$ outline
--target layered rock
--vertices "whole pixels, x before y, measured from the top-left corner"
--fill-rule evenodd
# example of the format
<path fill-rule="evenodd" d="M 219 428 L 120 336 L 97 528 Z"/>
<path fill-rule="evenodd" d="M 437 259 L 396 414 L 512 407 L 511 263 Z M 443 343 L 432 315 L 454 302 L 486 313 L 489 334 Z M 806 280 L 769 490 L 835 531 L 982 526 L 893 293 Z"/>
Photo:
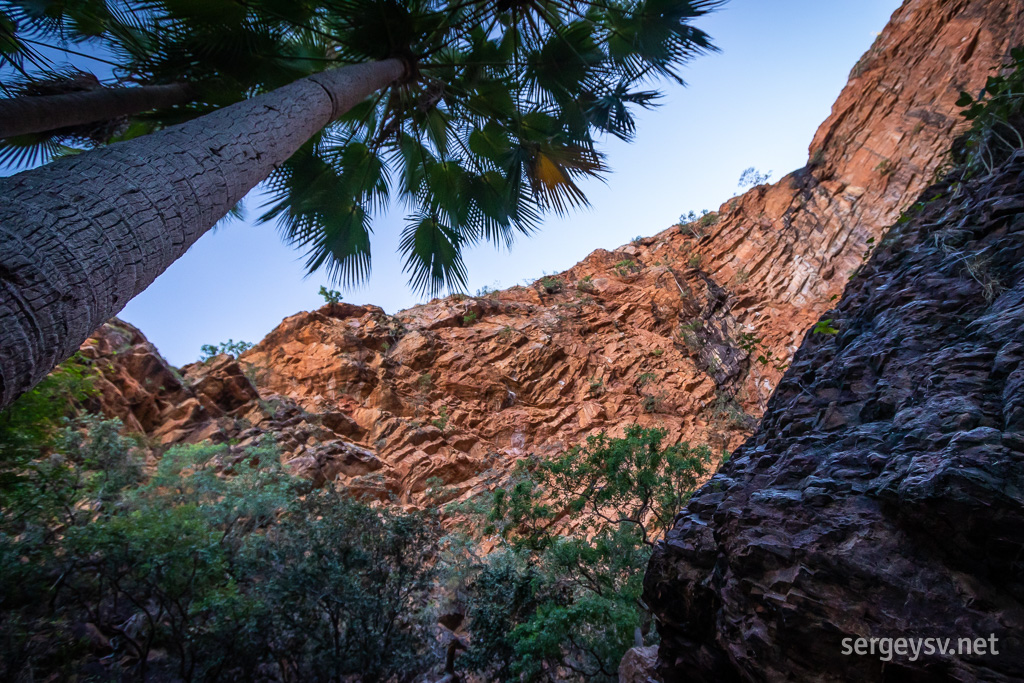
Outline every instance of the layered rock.
<path fill-rule="evenodd" d="M 151 400 L 144 395 L 146 347 L 113 360 L 125 404 L 106 406 L 165 444 L 203 439 L 237 442 L 273 436 L 300 469 L 353 486 L 368 486 L 415 504 L 433 480 L 444 481 L 453 495 L 466 495 L 494 484 L 522 454 L 556 452 L 602 430 L 616 434 L 635 422 L 666 427 L 670 439 L 706 442 L 726 451 L 740 444 L 753 426 L 803 331 L 831 305 L 868 247 L 933 174 L 959 123 L 954 101 L 962 88 L 977 90 L 1011 43 L 1019 4 L 1010 0 L 910 0 L 901 8 L 852 76 L 833 112 L 814 139 L 809 166 L 733 200 L 701 223 L 675 227 L 612 251 L 598 250 L 568 271 L 533 284 L 475 297 L 450 297 L 388 316 L 376 307 L 334 304 L 289 318 L 237 362 L 224 358 L 182 369 L 183 387 L 160 378 Z M 328 444 L 375 464 L 371 471 L 325 464 L 349 455 L 323 454 Z M 769 354 L 781 361 L 764 365 L 750 358 Z M 287 434 L 277 432 L 282 421 L 295 420 Z"/>
<path fill-rule="evenodd" d="M 965 186 L 945 183 L 925 192 L 922 212 L 892 231 L 831 313 L 836 334 L 808 334 L 769 404 L 760 428 L 692 499 L 654 555 L 645 580 L 645 598 L 659 618 L 662 670 L 668 680 L 961 680 L 1012 681 L 1024 671 L 1024 578 L 1020 563 L 1024 533 L 1024 159 L 1023 154 L 997 174 Z M 889 655 L 857 656 L 842 652 L 844 639 L 899 638 L 985 639 L 994 636 L 998 655 Z"/>

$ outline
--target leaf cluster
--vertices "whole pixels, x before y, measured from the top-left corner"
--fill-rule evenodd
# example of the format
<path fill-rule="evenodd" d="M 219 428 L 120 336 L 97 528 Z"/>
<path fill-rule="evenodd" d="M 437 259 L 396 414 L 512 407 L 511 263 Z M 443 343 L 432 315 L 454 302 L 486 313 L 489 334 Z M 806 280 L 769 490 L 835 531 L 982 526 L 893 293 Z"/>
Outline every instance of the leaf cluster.
<path fill-rule="evenodd" d="M 246 341 L 240 341 L 236 342 L 232 339 L 230 339 L 219 344 L 205 344 L 201 346 L 201 351 L 200 362 L 206 362 L 219 355 L 225 354 L 237 358 L 243 353 L 254 347 L 254 344 Z"/>
<path fill-rule="evenodd" d="M 665 431 L 632 426 L 620 440 L 601 434 L 551 460 L 522 460 L 511 486 L 497 489 L 491 497 L 484 533 L 495 533 L 506 545 L 480 565 L 469 587 L 472 645 L 464 657 L 465 667 L 496 680 L 559 680 L 559 675 L 582 680 L 616 680 L 616 670 L 623 653 L 634 644 L 636 633 L 650 631 L 650 614 L 641 599 L 643 572 L 654 543 L 709 469 L 711 453 L 707 447 L 690 447 L 687 443 L 664 446 Z"/>
<path fill-rule="evenodd" d="M 969 130 L 954 145 L 954 161 L 961 165 L 967 177 L 982 172 L 990 172 L 1012 154 L 1024 148 L 1024 46 L 1010 50 L 1010 61 L 1004 64 L 1000 73 L 987 79 L 984 87 L 976 98 L 965 92 L 961 93 L 956 105 L 963 108 L 962 116 L 971 123 Z"/>
<path fill-rule="evenodd" d="M 276 449 L 269 444 L 235 452 L 221 446 L 176 446 L 167 451 L 148 480 L 140 483 L 140 452 L 117 431 L 120 423 L 89 418 L 53 446 L 56 457 L 39 457 L 38 487 L 0 498 L 0 608 L 0 674 L 6 680 L 23 680 L 27 675 L 66 679 L 85 676 L 125 680 L 341 680 L 358 674 L 362 680 L 412 680 L 412 672 L 428 670 L 436 661 L 429 610 L 439 532 L 435 520 L 421 514 L 406 514 L 364 504 L 332 489 L 315 491 L 283 470 Z M 88 623 L 93 634 L 87 647 L 79 637 Z"/>
<path fill-rule="evenodd" d="M 168 109 L 9 138 L 0 143 L 0 163 L 27 167 L 97 146 L 135 137 L 184 121 L 314 73 L 330 63 L 329 47 L 320 36 L 298 29 L 275 17 L 288 3 L 212 0 L 208 2 L 101 0 L 40 0 L 7 2 L 0 6 L 0 82 L 7 97 L 28 97 L 128 87 L 136 85 L 187 84 L 191 94 L 191 101 Z M 52 58 L 53 53 L 79 58 L 78 62 L 102 64 L 111 76 L 103 80 L 79 67 Z"/>
<path fill-rule="evenodd" d="M 585 3 L 568 0 L 549 2 L 391 2 L 376 0 L 350 0 L 325 3 L 315 13 L 317 31 L 330 38 L 337 59 L 356 63 L 397 56 L 408 63 L 408 77 L 379 92 L 323 131 L 271 177 L 272 206 L 263 219 L 278 221 L 286 240 L 306 250 L 308 269 L 325 268 L 334 279 L 349 286 L 367 278 L 371 264 L 369 238 L 372 216 L 397 199 L 412 208 L 399 242 L 412 288 L 432 294 L 465 289 L 467 272 L 461 255 L 463 248 L 483 242 L 503 247 L 538 228 L 543 212 L 563 213 L 587 202 L 579 181 L 601 177 L 606 168 L 595 137 L 606 133 L 627 140 L 636 134 L 632 108 L 653 106 L 658 94 L 644 86 L 658 76 L 679 80 L 678 68 L 696 54 L 713 49 L 707 36 L 691 23 L 718 4 L 710 1 L 649 0 Z"/>
<path fill-rule="evenodd" d="M 0 10 L 0 64 L 14 70 L 20 80 L 7 90 L 10 97 L 32 95 L 44 81 L 60 92 L 103 87 L 92 75 L 52 67 L 34 44 L 59 48 L 68 42 L 100 54 L 115 68 L 118 84 L 187 83 L 196 97 L 186 105 L 83 128 L 5 140 L 0 160 L 27 163 L 150 132 L 288 83 L 302 76 L 346 64 L 398 59 L 406 65 L 406 76 L 378 92 L 321 131 L 268 178 L 269 205 L 260 220 L 277 222 L 285 240 L 305 251 L 308 270 L 324 269 L 334 281 L 353 286 L 369 277 L 371 218 L 396 201 L 411 208 L 399 243 L 411 287 L 428 294 L 465 289 L 467 275 L 462 249 L 483 242 L 506 248 L 518 236 L 534 232 L 546 211 L 561 214 L 588 203 L 580 181 L 602 177 L 607 168 L 596 141 L 607 134 L 628 141 L 636 134 L 635 108 L 652 108 L 661 94 L 649 86 L 661 78 L 681 83 L 680 70 L 691 58 L 714 49 L 708 36 L 692 23 L 718 6 L 721 0 L 524 0 L 296 0 L 149 0 L 139 3 L 116 0 L 10 2 Z"/>

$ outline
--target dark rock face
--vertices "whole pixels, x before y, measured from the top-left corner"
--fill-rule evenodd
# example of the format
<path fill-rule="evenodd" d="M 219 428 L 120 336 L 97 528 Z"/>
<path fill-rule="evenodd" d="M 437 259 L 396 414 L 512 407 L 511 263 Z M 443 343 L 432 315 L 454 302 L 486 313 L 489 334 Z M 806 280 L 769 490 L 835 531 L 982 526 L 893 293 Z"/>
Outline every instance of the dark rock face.
<path fill-rule="evenodd" d="M 1024 678 L 1024 255 L 1024 160 L 1021 156 L 991 176 L 959 186 L 937 185 L 923 193 L 924 208 L 894 227 L 830 313 L 837 334 L 808 334 L 767 408 L 761 427 L 693 498 L 653 557 L 645 581 L 645 598 L 660 618 L 660 667 L 667 680 L 964 680 L 1009 681 Z M 988 638 L 995 635 L 998 654 L 893 656 L 843 654 L 843 638 L 951 638 Z"/>

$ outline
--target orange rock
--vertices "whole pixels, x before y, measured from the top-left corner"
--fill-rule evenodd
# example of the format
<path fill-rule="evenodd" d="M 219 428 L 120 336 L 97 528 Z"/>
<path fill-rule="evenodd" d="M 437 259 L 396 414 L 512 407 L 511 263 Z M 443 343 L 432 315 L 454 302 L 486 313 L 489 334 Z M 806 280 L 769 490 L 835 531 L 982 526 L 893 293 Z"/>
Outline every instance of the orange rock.
<path fill-rule="evenodd" d="M 563 286 L 516 287 L 475 298 L 454 295 L 388 316 L 378 307 L 339 303 L 291 316 L 237 361 L 221 359 L 185 368 L 183 385 L 136 329 L 114 321 L 82 350 L 112 364 L 98 399 L 103 410 L 169 444 L 199 433 L 247 443 L 273 434 L 296 468 L 324 481 L 335 478 L 375 497 L 397 492 L 407 502 L 419 501 L 428 479 L 437 476 L 469 496 L 496 481 L 483 475 L 485 458 L 497 475 L 527 453 L 551 454 L 603 430 L 617 436 L 633 423 L 664 427 L 672 437 L 730 450 L 744 441 L 802 336 L 825 315 L 867 250 L 933 176 L 962 121 L 954 104 L 960 90 L 977 91 L 1016 38 L 1017 22 L 992 20 L 1008 13 L 1012 0 L 966 1 L 949 10 L 938 0 L 908 0 L 851 74 L 851 79 L 811 143 L 809 164 L 772 185 L 757 187 L 722 206 L 713 225 L 671 228 L 612 251 L 599 249 L 556 278 Z M 323 453 L 372 453 L 381 466 L 365 474 L 345 457 Z M 763 340 L 753 359 L 739 346 L 742 332 Z M 755 357 L 769 351 L 780 362 L 763 365 Z M 328 450 L 310 455 L 308 441 Z"/>

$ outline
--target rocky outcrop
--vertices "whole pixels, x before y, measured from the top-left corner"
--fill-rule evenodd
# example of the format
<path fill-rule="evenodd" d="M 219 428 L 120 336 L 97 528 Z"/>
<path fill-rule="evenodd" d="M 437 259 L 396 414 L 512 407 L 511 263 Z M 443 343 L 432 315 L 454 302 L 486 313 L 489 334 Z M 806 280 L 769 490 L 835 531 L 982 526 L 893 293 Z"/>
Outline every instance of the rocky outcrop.
<path fill-rule="evenodd" d="M 252 367 L 224 354 L 177 370 L 171 367 L 135 327 L 116 319 L 103 326 L 81 349 L 81 355 L 91 363 L 96 372 L 95 393 L 84 407 L 121 420 L 128 432 L 145 434 L 158 452 L 172 444 L 209 442 L 227 444 L 233 452 L 272 438 L 281 451 L 284 462 L 297 474 L 308 478 L 317 485 L 343 478 L 361 492 L 386 499 L 388 491 L 370 475 L 384 466 L 373 451 L 361 448 L 342 436 L 349 431 L 351 422 L 338 413 L 310 414 L 290 399 L 258 391 Z"/>
<path fill-rule="evenodd" d="M 181 369 L 182 389 L 169 368 L 155 369 L 151 379 L 141 367 L 159 356 L 141 340 L 115 361 L 106 409 L 165 444 L 209 438 L 229 442 L 275 436 L 287 459 L 345 484 L 385 492 L 413 505 L 435 480 L 448 484 L 448 495 L 466 495 L 492 485 L 525 453 L 555 453 L 601 430 L 616 434 L 635 422 L 667 428 L 670 439 L 708 442 L 718 450 L 731 450 L 746 439 L 803 332 L 832 304 L 871 244 L 934 174 L 959 124 L 955 102 L 960 89 L 980 89 L 990 68 L 999 63 L 1019 26 L 1019 0 L 908 0 L 854 71 L 832 114 L 815 137 L 807 167 L 725 203 L 718 212 L 694 224 L 677 226 L 611 251 L 599 250 L 569 270 L 525 287 L 438 300 L 389 316 L 376 307 L 335 304 L 290 317 L 240 360 L 222 359 Z M 276 407 L 309 427 L 278 434 Z M 336 463 L 373 458 L 373 471 Z M 764 364 L 754 361 L 761 354 L 779 360 Z"/>
<path fill-rule="evenodd" d="M 895 680 L 1018 681 L 1024 669 L 1024 574 L 1021 570 L 1024 532 L 1024 158 L 1023 153 L 996 174 L 967 184 L 943 183 L 925 191 L 910 220 L 895 227 L 828 316 L 836 333 L 808 334 L 771 400 L 759 429 L 692 499 L 652 558 L 645 581 L 645 598 L 659 618 L 661 670 L 668 681 Z M 858 638 L 905 638 L 972 639 L 972 651 L 952 655 L 922 652 L 885 653 L 868 641 L 875 654 L 860 656 L 843 651 L 844 641 L 852 648 Z M 990 641 L 979 656 L 975 639 Z"/>

